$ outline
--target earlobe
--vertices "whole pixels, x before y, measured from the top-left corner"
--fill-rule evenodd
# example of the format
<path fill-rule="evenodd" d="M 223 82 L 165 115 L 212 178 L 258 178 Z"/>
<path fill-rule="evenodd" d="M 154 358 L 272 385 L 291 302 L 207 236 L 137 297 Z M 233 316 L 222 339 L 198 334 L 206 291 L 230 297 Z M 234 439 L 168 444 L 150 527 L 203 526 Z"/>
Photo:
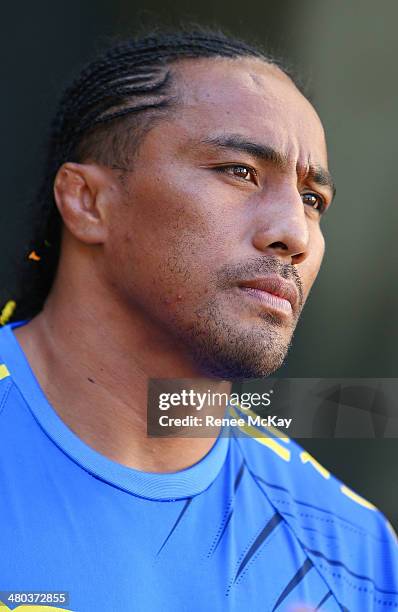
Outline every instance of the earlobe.
<path fill-rule="evenodd" d="M 68 230 L 79 240 L 87 244 L 100 244 L 104 242 L 106 234 L 105 220 L 99 203 L 101 190 L 101 184 L 99 168 L 95 172 L 95 166 L 87 164 L 81 164 L 68 162 L 62 165 L 57 174 L 54 184 L 54 195 L 56 203 L 64 223 Z"/>

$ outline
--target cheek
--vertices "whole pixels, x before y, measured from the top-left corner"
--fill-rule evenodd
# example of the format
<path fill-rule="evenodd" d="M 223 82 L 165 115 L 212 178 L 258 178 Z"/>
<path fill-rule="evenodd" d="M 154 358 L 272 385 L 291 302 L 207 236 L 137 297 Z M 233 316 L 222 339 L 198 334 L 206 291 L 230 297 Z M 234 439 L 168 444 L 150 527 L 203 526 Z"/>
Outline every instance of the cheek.
<path fill-rule="evenodd" d="M 117 275 L 120 283 L 124 284 L 130 295 L 137 295 L 141 301 L 161 303 L 162 307 L 178 302 L 180 308 L 186 303 L 192 307 L 192 302 L 201 299 L 211 291 L 211 278 L 217 268 L 224 263 L 225 254 L 229 251 L 228 243 L 219 203 L 215 202 L 214 194 L 210 194 L 205 187 L 201 189 L 189 188 L 193 181 L 176 181 L 172 184 L 160 179 L 144 186 L 139 190 L 131 190 L 132 195 L 124 207 L 119 219 L 115 220 L 111 228 L 109 251 L 113 249 L 116 254 L 107 258 L 112 260 L 112 274 Z"/>

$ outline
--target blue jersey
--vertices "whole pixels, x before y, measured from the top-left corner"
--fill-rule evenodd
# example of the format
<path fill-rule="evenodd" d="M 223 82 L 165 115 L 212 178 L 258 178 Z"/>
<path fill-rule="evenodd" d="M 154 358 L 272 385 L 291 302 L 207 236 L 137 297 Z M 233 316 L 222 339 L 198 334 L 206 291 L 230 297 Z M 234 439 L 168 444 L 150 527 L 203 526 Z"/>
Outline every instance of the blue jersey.
<path fill-rule="evenodd" d="M 241 436 L 219 437 L 209 453 L 198 463 L 179 472 L 163 474 L 141 472 L 116 463 L 90 448 L 63 423 L 44 395 L 12 331 L 13 324 L 0 329 L 0 592 L 69 592 L 69 601 L 55 607 L 76 612 L 216 612 L 220 611 L 291 612 L 304 607 L 329 612 L 345 610 L 362 612 L 398 609 L 398 549 L 395 535 L 381 512 L 342 484 L 291 439 L 276 437 L 260 427 L 242 426 Z M 0 609 L 39 610 L 52 608 L 22 606 L 17 602 Z"/>

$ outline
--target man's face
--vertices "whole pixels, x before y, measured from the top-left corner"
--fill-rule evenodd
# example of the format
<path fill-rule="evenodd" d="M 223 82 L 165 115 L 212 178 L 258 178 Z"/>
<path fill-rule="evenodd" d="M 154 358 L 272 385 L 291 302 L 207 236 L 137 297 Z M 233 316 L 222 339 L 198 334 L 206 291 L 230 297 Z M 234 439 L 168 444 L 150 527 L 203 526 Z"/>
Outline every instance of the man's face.
<path fill-rule="evenodd" d="M 105 275 L 133 311 L 140 313 L 153 328 L 167 333 L 182 351 L 193 356 L 200 372 L 222 378 L 264 377 L 280 366 L 287 351 L 301 309 L 319 270 L 324 250 L 319 208 L 330 203 L 332 194 L 327 182 L 327 156 L 322 126 L 313 108 L 283 73 L 258 59 L 246 58 L 234 60 L 225 59 L 185 60 L 172 67 L 180 99 L 178 109 L 156 124 L 142 142 L 130 173 L 125 177 L 126 195 L 117 213 L 110 218 L 109 237 L 105 245 Z"/>

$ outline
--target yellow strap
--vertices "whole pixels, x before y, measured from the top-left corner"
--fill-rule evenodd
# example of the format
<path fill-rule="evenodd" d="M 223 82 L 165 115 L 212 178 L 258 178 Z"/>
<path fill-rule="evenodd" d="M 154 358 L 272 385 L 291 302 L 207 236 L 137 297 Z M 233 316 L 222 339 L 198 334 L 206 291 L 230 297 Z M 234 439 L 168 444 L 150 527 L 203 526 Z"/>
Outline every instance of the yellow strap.
<path fill-rule="evenodd" d="M 63 612 L 73 612 L 73 611 L 62 608 L 52 606 L 40 605 L 21 605 L 12 610 L 12 612 L 58 612 L 56 611 Z M 0 601 L 0 611 L 4 610 L 6 612 L 8 611 L 11 612 L 11 609 L 7 605 Z"/>
<path fill-rule="evenodd" d="M 264 428 L 270 432 L 271 436 L 279 438 L 282 442 L 289 443 L 290 443 L 290 438 L 286 436 L 286 435 L 282 433 L 276 428 L 270 425 L 264 426 Z M 238 407 L 242 414 L 242 419 L 243 417 L 244 419 L 245 415 L 249 415 L 253 418 L 259 416 L 250 409 L 242 409 L 238 403 L 235 407 Z M 232 408 L 232 405 L 230 405 L 230 408 Z M 237 418 L 239 418 L 238 414 L 237 416 L 236 414 Z"/>
<path fill-rule="evenodd" d="M 283 446 L 279 443 L 273 438 L 269 437 L 260 430 L 248 425 L 240 426 L 239 425 L 239 429 L 244 433 L 254 439 L 259 443 L 269 448 L 285 461 L 290 461 L 291 454 L 289 449 Z M 239 418 L 238 414 L 234 410 L 233 408 L 230 408 L 231 415 L 235 418 Z"/>
<path fill-rule="evenodd" d="M 326 479 L 330 479 L 330 472 L 325 468 L 313 457 L 306 451 L 304 451 L 300 453 L 300 458 L 302 462 L 304 464 L 308 462 Z"/>
<path fill-rule="evenodd" d="M 6 365 L 4 364 L 0 364 L 0 380 L 1 380 L 11 375 Z"/>
<path fill-rule="evenodd" d="M 372 510 L 376 510 L 376 507 L 365 499 L 360 496 L 344 485 L 342 485 L 341 488 L 341 492 L 355 502 L 362 506 Z"/>

